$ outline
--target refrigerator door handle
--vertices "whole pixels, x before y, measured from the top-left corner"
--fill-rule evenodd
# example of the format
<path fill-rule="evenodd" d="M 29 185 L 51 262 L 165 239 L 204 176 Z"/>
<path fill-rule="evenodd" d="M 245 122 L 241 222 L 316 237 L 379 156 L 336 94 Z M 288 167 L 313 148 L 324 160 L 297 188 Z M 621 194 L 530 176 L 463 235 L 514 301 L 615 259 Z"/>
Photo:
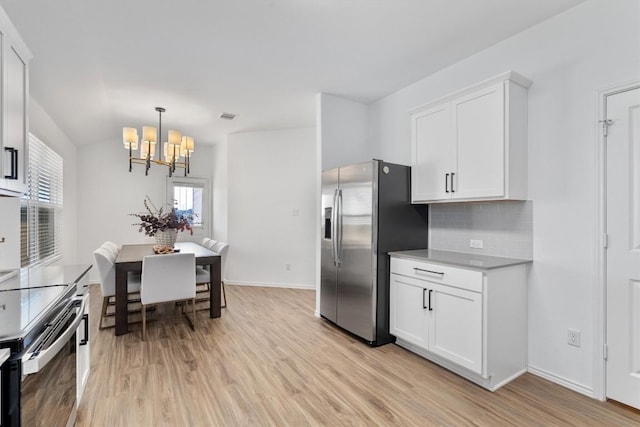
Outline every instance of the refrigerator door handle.
<path fill-rule="evenodd" d="M 337 202 L 338 188 L 334 192 L 333 203 L 333 207 L 331 215 L 331 236 L 332 252 L 333 262 L 334 266 L 337 266 L 337 238 L 338 240 L 337 231 Z"/>
<path fill-rule="evenodd" d="M 342 263 L 341 257 L 342 249 L 342 224 L 343 226 L 342 218 L 342 192 L 339 188 L 337 191 L 337 201 L 336 205 L 337 210 L 336 219 L 336 231 L 335 240 L 336 256 L 335 254 L 336 262 L 336 266 L 340 266 Z"/>

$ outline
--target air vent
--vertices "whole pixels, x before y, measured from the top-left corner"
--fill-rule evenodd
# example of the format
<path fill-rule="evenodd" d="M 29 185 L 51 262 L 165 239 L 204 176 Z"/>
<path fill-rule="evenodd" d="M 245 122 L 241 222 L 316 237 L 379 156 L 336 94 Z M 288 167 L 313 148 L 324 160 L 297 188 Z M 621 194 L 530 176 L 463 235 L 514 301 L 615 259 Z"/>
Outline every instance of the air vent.
<path fill-rule="evenodd" d="M 219 118 L 225 120 L 233 120 L 236 116 L 237 115 L 230 113 L 226 113 L 226 112 L 220 114 Z"/>

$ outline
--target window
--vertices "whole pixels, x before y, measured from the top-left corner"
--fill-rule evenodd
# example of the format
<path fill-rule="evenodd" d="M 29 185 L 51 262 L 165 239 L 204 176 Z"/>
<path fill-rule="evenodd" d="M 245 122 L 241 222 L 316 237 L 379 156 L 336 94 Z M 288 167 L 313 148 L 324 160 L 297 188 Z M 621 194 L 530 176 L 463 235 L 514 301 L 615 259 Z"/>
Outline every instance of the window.
<path fill-rule="evenodd" d="M 194 232 L 194 236 L 200 236 L 205 237 L 209 235 L 208 218 L 209 220 L 209 208 L 208 203 L 209 197 L 208 180 L 204 178 L 199 178 L 183 177 L 179 178 L 173 177 L 167 177 L 167 204 L 176 208 L 178 216 L 182 214 L 192 216 L 191 224 Z"/>
<path fill-rule="evenodd" d="M 21 267 L 27 267 L 56 260 L 62 258 L 62 242 L 61 227 L 63 200 L 63 158 L 30 133 L 28 145 L 27 174 L 27 191 L 21 200 Z"/>

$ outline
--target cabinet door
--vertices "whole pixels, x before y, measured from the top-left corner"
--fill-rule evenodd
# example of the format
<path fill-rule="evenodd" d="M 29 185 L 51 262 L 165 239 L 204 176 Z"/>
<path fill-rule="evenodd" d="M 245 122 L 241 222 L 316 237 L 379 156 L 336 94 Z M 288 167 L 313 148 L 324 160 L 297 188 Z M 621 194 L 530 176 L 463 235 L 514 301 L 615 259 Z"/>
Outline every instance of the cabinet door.
<path fill-rule="evenodd" d="M 483 344 L 482 334 L 483 328 L 482 305 L 482 294 L 442 285 L 430 284 L 432 290 L 430 310 L 429 350 L 434 353 L 477 373 L 482 374 L 483 362 L 482 364 Z"/>
<path fill-rule="evenodd" d="M 427 289 L 420 281 L 392 274 L 391 273 L 390 292 L 390 333 L 398 338 L 401 338 L 409 342 L 426 349 L 428 345 L 428 311 L 426 307 L 426 297 Z"/>
<path fill-rule="evenodd" d="M 77 384 L 76 388 L 77 394 L 77 399 L 76 404 L 79 405 L 81 401 L 82 394 L 87 383 L 90 371 L 89 314 L 89 293 L 87 292 L 83 298 L 85 304 L 85 308 L 82 314 L 83 320 L 77 330 L 76 350 L 77 358 L 77 371 L 76 378 Z M 80 288 L 88 283 L 88 275 L 85 275 L 82 281 L 76 285 Z"/>
<path fill-rule="evenodd" d="M 453 180 L 454 192 L 452 198 L 467 198 L 500 197 L 505 195 L 505 117 L 504 86 L 502 82 L 455 100 L 452 105 L 455 128 L 455 144 L 457 153 L 455 175 Z"/>
<path fill-rule="evenodd" d="M 20 215 L 20 199 L 13 197 L 0 197 L 0 218 L 3 218 L 0 222 L 0 271 L 18 269 L 20 268 L 20 259 L 21 245 L 20 236 L 21 232 Z"/>
<path fill-rule="evenodd" d="M 452 171 L 452 158 L 454 153 L 453 134 L 450 103 L 446 103 L 411 115 L 412 129 L 412 197 L 413 202 L 447 199 L 451 196 L 448 177 Z"/>
<path fill-rule="evenodd" d="M 15 193 L 19 195 L 26 191 L 26 163 L 27 155 L 26 151 L 27 129 L 27 98 L 28 94 L 27 79 L 27 62 L 10 42 L 9 38 L 3 37 L 2 44 L 3 53 L 2 57 L 3 63 L 3 98 L 2 105 L 3 109 L 2 116 L 4 125 L 2 151 L 2 174 L 0 178 L 0 187 L 8 192 L 7 194 Z"/>

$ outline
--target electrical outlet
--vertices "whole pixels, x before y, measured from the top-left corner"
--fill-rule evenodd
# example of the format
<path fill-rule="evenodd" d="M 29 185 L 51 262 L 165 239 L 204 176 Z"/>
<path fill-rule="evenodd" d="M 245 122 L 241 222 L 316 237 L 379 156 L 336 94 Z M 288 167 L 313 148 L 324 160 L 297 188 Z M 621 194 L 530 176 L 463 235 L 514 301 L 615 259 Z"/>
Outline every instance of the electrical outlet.
<path fill-rule="evenodd" d="M 483 240 L 477 240 L 471 239 L 469 244 L 470 248 L 482 249 L 483 247 Z"/>
<path fill-rule="evenodd" d="M 579 347 L 581 346 L 580 339 L 580 331 L 578 330 L 572 329 L 568 329 L 568 336 L 567 343 L 572 346 Z"/>

